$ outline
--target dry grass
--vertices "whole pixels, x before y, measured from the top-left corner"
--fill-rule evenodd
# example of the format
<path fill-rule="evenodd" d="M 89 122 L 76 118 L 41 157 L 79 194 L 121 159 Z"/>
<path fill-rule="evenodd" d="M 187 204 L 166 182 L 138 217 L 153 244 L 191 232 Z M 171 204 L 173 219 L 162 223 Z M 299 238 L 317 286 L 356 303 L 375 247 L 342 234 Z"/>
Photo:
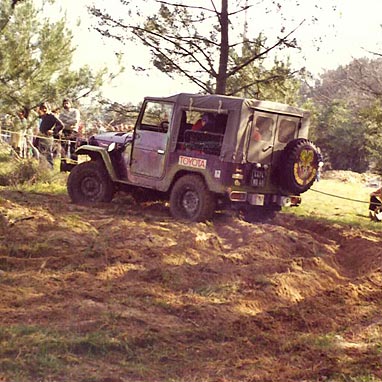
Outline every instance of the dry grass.
<path fill-rule="evenodd" d="M 382 323 L 380 317 L 382 306 L 381 242 L 379 225 L 368 223 L 365 205 L 355 207 L 351 201 L 333 215 L 338 202 L 311 191 L 303 195 L 303 206 L 281 214 L 270 224 L 253 225 L 221 213 L 211 224 L 186 224 L 172 220 L 164 204 L 136 204 L 133 199 L 121 196 L 109 204 L 86 207 L 70 204 L 67 196 L 58 189 L 43 194 L 20 187 L 0 190 L 0 381 L 25 382 L 39 381 L 110 382 L 190 382 L 373 381 L 382 381 Z M 326 178 L 314 186 L 321 190 L 353 198 L 367 198 L 369 190 L 361 184 L 350 184 Z"/>

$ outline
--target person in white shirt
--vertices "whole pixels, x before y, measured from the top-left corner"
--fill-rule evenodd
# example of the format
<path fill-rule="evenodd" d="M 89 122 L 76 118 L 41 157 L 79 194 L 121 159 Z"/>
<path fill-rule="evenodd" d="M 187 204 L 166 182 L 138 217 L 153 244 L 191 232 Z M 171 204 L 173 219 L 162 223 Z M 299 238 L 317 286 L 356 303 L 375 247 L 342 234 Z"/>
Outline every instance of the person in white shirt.
<path fill-rule="evenodd" d="M 78 158 L 74 153 L 76 146 L 76 141 L 77 139 L 80 120 L 80 111 L 72 106 L 71 100 L 65 98 L 62 103 L 63 109 L 59 115 L 59 119 L 61 120 L 64 125 L 62 132 L 64 140 L 62 143 L 62 155 L 70 158 L 75 160 Z"/>

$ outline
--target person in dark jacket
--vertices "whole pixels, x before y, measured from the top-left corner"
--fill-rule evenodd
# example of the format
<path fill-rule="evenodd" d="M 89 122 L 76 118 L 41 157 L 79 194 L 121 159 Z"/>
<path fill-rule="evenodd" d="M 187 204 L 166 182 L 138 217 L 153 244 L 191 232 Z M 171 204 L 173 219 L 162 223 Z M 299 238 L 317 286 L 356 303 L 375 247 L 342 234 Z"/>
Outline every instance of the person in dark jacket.
<path fill-rule="evenodd" d="M 50 108 L 48 103 L 44 102 L 39 105 L 37 109 L 38 114 L 40 119 L 39 132 L 39 136 L 36 143 L 38 149 L 42 155 L 46 158 L 48 162 L 53 169 L 53 137 L 58 138 L 59 132 L 63 129 L 64 125 L 54 114 L 50 112 Z"/>

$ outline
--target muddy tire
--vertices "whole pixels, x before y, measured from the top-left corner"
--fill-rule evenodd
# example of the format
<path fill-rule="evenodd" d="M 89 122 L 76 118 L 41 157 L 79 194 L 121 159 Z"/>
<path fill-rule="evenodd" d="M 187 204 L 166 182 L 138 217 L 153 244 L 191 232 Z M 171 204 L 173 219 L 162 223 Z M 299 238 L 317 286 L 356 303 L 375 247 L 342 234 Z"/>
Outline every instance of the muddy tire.
<path fill-rule="evenodd" d="M 110 202 L 114 194 L 114 186 L 103 164 L 98 161 L 88 161 L 80 164 L 74 167 L 70 173 L 68 178 L 67 185 L 68 194 L 73 202 L 81 204 L 83 203 L 102 202 Z"/>
<path fill-rule="evenodd" d="M 214 213 L 216 205 L 216 199 L 213 193 L 209 190 L 201 177 L 196 175 L 186 175 L 177 180 L 171 191 L 170 198 L 170 211 L 173 217 L 177 219 L 198 222 L 205 221 L 211 219 Z"/>
<path fill-rule="evenodd" d="M 289 142 L 281 155 L 277 175 L 282 188 L 291 193 L 299 194 L 308 190 L 312 185 L 316 179 L 318 168 L 318 152 L 316 146 L 311 141 L 301 138 Z"/>

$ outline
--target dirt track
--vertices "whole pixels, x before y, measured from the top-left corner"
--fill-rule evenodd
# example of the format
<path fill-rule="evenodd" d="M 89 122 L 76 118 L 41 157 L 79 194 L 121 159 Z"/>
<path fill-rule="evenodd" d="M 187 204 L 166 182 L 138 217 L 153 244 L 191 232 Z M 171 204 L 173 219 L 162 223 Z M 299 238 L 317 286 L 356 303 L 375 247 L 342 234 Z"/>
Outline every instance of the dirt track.
<path fill-rule="evenodd" d="M 44 344 L 58 365 L 45 364 L 33 354 L 41 352 L 40 343 L 20 343 L 14 350 L 0 351 L 0 381 L 33 381 L 101 381 L 105 382 L 138 381 L 210 382 L 247 381 L 382 381 L 382 321 L 380 313 L 382 306 L 382 261 L 381 238 L 376 233 L 322 224 L 281 214 L 270 224 L 249 224 L 227 214 L 218 214 L 212 224 L 189 224 L 173 221 L 164 203 L 137 205 L 130 197 L 119 197 L 110 205 L 87 207 L 70 204 L 67 196 L 31 195 L 3 190 L 0 194 L 1 231 L 0 284 L 2 290 L 0 307 L 2 332 L 0 340 L 9 340 L 12 327 L 28 326 L 47 337 Z M 8 365 L 23 365 L 24 372 L 16 372 Z"/>

